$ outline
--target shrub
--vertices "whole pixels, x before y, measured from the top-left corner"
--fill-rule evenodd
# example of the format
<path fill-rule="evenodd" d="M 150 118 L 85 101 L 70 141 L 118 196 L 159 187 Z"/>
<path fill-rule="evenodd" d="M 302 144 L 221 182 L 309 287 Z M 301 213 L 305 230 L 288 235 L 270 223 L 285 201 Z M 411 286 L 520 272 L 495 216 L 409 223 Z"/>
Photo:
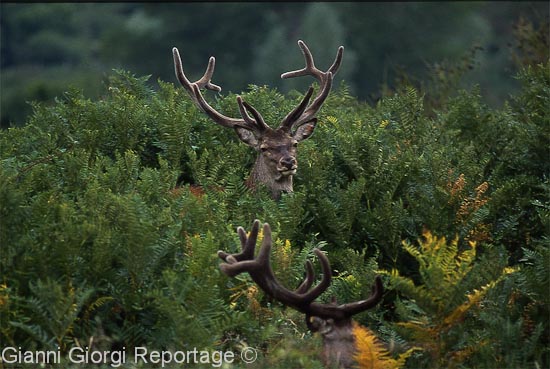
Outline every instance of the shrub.
<path fill-rule="evenodd" d="M 453 303 L 442 310 L 396 299 L 397 291 L 389 291 L 382 306 L 357 318 L 387 340 L 405 347 L 419 345 L 415 337 L 405 336 L 392 325 L 393 320 L 413 318 L 403 312 L 423 308 L 422 316 L 438 325 L 470 296 L 485 307 L 477 309 L 472 320 L 496 331 L 497 320 L 487 321 L 493 311 L 516 332 L 528 332 L 532 338 L 548 335 L 543 292 L 545 265 L 536 260 L 547 242 L 549 168 L 546 159 L 548 137 L 549 64 L 529 67 L 518 75 L 525 87 L 499 110 L 485 106 L 477 89 L 462 92 L 435 111 L 425 111 L 423 94 L 411 87 L 401 89 L 372 107 L 351 97 L 345 85 L 330 95 L 321 113 L 315 135 L 300 145 L 295 190 L 275 203 L 264 188 L 252 193 L 244 184 L 255 153 L 237 140 L 232 131 L 215 125 L 196 109 L 183 91 L 159 80 L 160 90 L 151 90 L 145 78 L 119 70 L 112 75 L 101 99 L 85 99 L 79 91 L 68 91 L 51 106 L 36 105 L 26 125 L 0 132 L 0 241 L 2 245 L 0 299 L 2 342 L 36 348 L 59 345 L 63 350 L 93 337 L 98 346 L 130 348 L 139 345 L 169 349 L 195 346 L 212 348 L 253 346 L 262 349 L 268 366 L 318 367 L 316 338 L 303 334 L 305 326 L 296 313 L 273 305 L 245 279 L 235 284 L 219 274 L 215 254 L 217 249 L 231 250 L 239 242 L 234 228 L 247 225 L 256 218 L 271 224 L 281 251 L 278 262 L 285 267 L 284 280 L 289 287 L 300 280 L 304 258 L 316 244 L 330 254 L 336 277 L 329 293 L 346 302 L 367 296 L 376 269 L 399 270 L 399 274 L 421 283 L 417 265 L 400 242 L 415 240 L 425 228 L 453 240 L 459 256 L 474 240 L 482 252 L 471 263 L 468 276 L 451 272 L 448 277 L 469 282 L 456 291 L 447 285 Z M 474 358 L 486 363 L 497 354 L 504 366 L 507 362 L 505 341 L 497 351 L 470 352 L 456 359 L 450 349 L 471 347 L 471 341 L 485 335 L 481 328 L 466 324 L 437 353 L 441 364 Z M 279 120 L 301 98 L 296 92 L 285 96 L 269 88 L 252 86 L 242 95 L 270 122 Z M 508 278 L 481 295 L 466 287 L 479 288 L 499 278 L 494 269 L 484 270 L 493 256 L 500 269 L 522 265 L 512 279 L 523 287 L 517 300 L 518 289 Z M 548 352 L 528 338 L 531 350 L 510 362 L 548 364 Z M 234 94 L 210 99 L 213 106 L 229 115 L 238 115 Z M 497 302 L 507 300 L 519 306 L 506 310 Z M 60 316 L 65 319 L 55 326 L 50 322 Z M 302 344 L 312 356 L 301 356 Z M 417 363 L 423 362 L 418 352 L 413 354 Z"/>

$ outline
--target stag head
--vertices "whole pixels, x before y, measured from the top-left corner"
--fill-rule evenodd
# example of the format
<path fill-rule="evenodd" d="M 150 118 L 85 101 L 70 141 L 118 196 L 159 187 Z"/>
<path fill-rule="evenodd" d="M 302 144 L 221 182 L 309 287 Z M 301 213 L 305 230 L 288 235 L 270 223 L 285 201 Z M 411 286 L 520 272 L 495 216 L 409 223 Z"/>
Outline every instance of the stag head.
<path fill-rule="evenodd" d="M 333 77 L 341 64 L 344 48 L 340 46 L 333 64 L 325 73 L 315 66 L 312 54 L 304 42 L 300 40 L 298 44 L 304 56 L 306 65 L 303 69 L 287 72 L 280 75 L 283 79 L 309 75 L 317 79 L 319 86 L 316 97 L 312 99 L 314 90 L 311 86 L 300 104 L 285 117 L 276 129 L 270 127 L 257 110 L 237 95 L 237 102 L 241 118 L 231 118 L 220 113 L 208 104 L 201 92 L 202 88 L 218 92 L 222 89 L 211 82 L 215 64 L 215 58 L 211 57 L 204 75 L 195 82 L 190 82 L 183 72 L 181 59 L 177 48 L 173 48 L 173 53 L 176 76 L 197 107 L 216 123 L 225 127 L 233 128 L 241 141 L 257 150 L 258 156 L 248 182 L 249 186 L 253 188 L 259 183 L 266 185 L 271 191 L 273 198 L 278 199 L 282 192 L 293 192 L 293 186 L 292 179 L 298 168 L 296 153 L 298 143 L 308 138 L 313 134 L 317 121 L 316 115 L 328 96 L 332 85 Z"/>
<path fill-rule="evenodd" d="M 220 265 L 220 269 L 228 276 L 233 277 L 244 272 L 248 272 L 254 282 L 267 294 L 276 300 L 305 314 L 306 324 L 310 330 L 320 333 L 323 339 L 323 352 L 322 357 L 326 367 L 352 368 L 354 364 L 355 340 L 353 332 L 352 316 L 375 306 L 382 300 L 383 287 L 380 277 L 376 276 L 371 295 L 368 299 L 345 304 L 338 304 L 334 301 L 328 304 L 319 303 L 314 301 L 330 286 L 332 275 L 329 261 L 325 254 L 318 249 L 313 249 L 320 262 L 322 273 L 321 281 L 312 289 L 315 278 L 313 266 L 309 259 L 305 265 L 306 274 L 303 281 L 296 290 L 292 291 L 282 286 L 273 273 L 269 259 L 272 244 L 271 229 L 267 223 L 263 225 L 263 240 L 257 256 L 255 256 L 255 249 L 260 223 L 257 219 L 253 224 L 249 236 L 242 227 L 237 228 L 243 252 L 236 254 L 230 254 L 223 251 L 218 251 L 218 256 L 225 262 Z"/>

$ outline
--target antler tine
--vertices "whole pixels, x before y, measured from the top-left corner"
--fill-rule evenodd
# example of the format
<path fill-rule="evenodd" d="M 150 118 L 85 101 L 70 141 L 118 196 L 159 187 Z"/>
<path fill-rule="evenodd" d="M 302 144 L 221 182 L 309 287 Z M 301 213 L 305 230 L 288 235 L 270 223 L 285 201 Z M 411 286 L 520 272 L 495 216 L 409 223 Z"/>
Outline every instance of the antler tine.
<path fill-rule="evenodd" d="M 282 79 L 292 78 L 302 76 L 308 75 L 312 75 L 320 80 L 322 73 L 320 70 L 315 67 L 313 57 L 308 47 L 302 40 L 298 40 L 298 44 L 304 56 L 306 66 L 301 69 L 284 73 L 281 76 Z"/>
<path fill-rule="evenodd" d="M 308 91 L 302 100 L 302 102 L 285 117 L 280 125 L 280 129 L 287 131 L 291 129 L 293 124 L 300 118 L 306 109 L 314 90 L 311 86 Z"/>
<path fill-rule="evenodd" d="M 316 248 L 313 250 L 320 262 L 322 271 L 323 272 L 321 281 L 312 289 L 302 294 L 304 300 L 310 302 L 314 300 L 322 294 L 330 285 L 332 277 L 332 271 L 331 273 L 330 263 L 326 255 L 320 250 Z"/>
<path fill-rule="evenodd" d="M 310 260 L 306 260 L 305 264 L 306 274 L 305 278 L 299 286 L 295 291 L 296 293 L 301 294 L 305 293 L 312 285 L 314 280 L 315 274 L 314 275 L 313 265 Z"/>
<path fill-rule="evenodd" d="M 198 85 L 194 83 L 191 85 L 193 93 L 191 95 L 198 106 L 201 110 L 205 113 L 213 120 L 217 123 L 225 127 L 234 128 L 232 127 L 239 126 L 245 128 L 249 127 L 244 119 L 239 119 L 228 117 L 220 113 L 210 106 L 203 96 Z"/>
<path fill-rule="evenodd" d="M 340 305 L 339 308 L 349 316 L 351 316 L 372 308 L 378 304 L 381 300 L 383 295 L 383 286 L 382 281 L 380 276 L 376 276 L 375 281 L 372 287 L 372 291 L 371 296 L 367 299 L 351 303 Z"/>
<path fill-rule="evenodd" d="M 256 109 L 246 102 L 242 100 L 242 98 L 238 95 L 237 100 L 238 104 L 241 115 L 245 121 L 249 126 L 249 127 L 257 129 L 262 132 L 271 128 L 265 123 L 265 121 L 261 115 Z M 254 118 L 250 117 L 247 112 L 250 112 Z"/>
<path fill-rule="evenodd" d="M 328 68 L 327 72 L 331 72 L 334 76 L 336 74 L 341 64 L 343 57 L 344 47 L 342 46 L 340 46 L 337 51 L 337 54 L 333 63 L 329 69 Z"/>
<path fill-rule="evenodd" d="M 307 104 L 311 96 L 309 93 L 304 97 L 300 106 L 291 112 L 283 121 L 281 125 L 281 129 L 289 129 L 293 126 L 299 126 L 312 119 L 321 107 L 328 95 L 332 86 L 333 77 L 337 72 L 342 62 L 344 47 L 342 46 L 339 47 L 334 61 L 326 72 L 321 71 L 315 66 L 313 57 L 307 45 L 301 39 L 297 42 L 304 56 L 306 66 L 301 69 L 283 73 L 280 77 L 284 79 L 310 75 L 317 79 L 319 83 L 319 89 L 318 94 L 308 107 Z M 299 115 L 296 112 L 301 111 Z M 304 108 L 300 107 L 305 104 Z"/>
<path fill-rule="evenodd" d="M 337 54 L 333 63 L 326 72 L 323 72 L 315 66 L 313 57 L 309 49 L 305 43 L 299 39 L 298 44 L 304 56 L 306 66 L 303 68 L 298 70 L 286 72 L 281 75 L 281 78 L 284 79 L 310 75 L 316 78 L 320 83 L 324 83 L 327 75 L 330 71 L 334 76 L 340 67 L 343 56 L 344 47 L 340 46 L 337 51 Z"/>
<path fill-rule="evenodd" d="M 205 88 L 214 91 L 219 92 L 221 91 L 221 87 L 212 83 L 211 80 L 215 67 L 215 59 L 212 55 L 209 59 L 207 68 L 204 74 L 200 79 L 195 82 L 200 88 Z M 192 88 L 192 84 L 185 75 L 183 69 L 180 55 L 178 49 L 174 46 L 173 51 L 174 63 L 176 76 L 182 85 L 189 93 L 193 93 Z"/>
<path fill-rule="evenodd" d="M 271 228 L 266 222 L 263 227 L 263 239 L 258 255 L 254 258 L 254 250 L 260 223 L 256 219 L 248 237 L 243 228 L 239 227 L 238 231 L 242 248 L 242 252 L 238 254 L 229 254 L 222 251 L 218 251 L 218 256 L 226 262 L 219 266 L 223 272 L 229 276 L 233 276 L 247 271 L 254 282 L 266 293 L 285 305 L 292 307 L 308 316 L 315 316 L 325 319 L 332 318 L 338 320 L 348 319 L 353 315 L 374 307 L 382 299 L 383 287 L 380 276 L 376 277 L 371 296 L 365 300 L 339 305 L 335 303 L 324 304 L 313 301 L 327 290 L 331 282 L 332 276 L 329 259 L 320 249 L 313 249 L 321 264 L 322 279 L 314 288 L 310 289 L 315 278 L 312 263 L 308 260 L 305 265 L 306 275 L 303 281 L 295 291 L 289 290 L 281 285 L 275 277 L 269 260 L 272 244 Z"/>
<path fill-rule="evenodd" d="M 250 260 L 254 258 L 254 253 L 260 224 L 259 220 L 255 220 L 253 224 L 249 237 L 243 227 L 237 227 L 237 231 L 240 240 L 242 252 L 238 254 L 230 254 L 223 251 L 218 251 L 218 256 L 223 260 L 227 262 L 227 257 L 232 256 L 237 262 L 245 260 Z"/>
<path fill-rule="evenodd" d="M 271 228 L 266 222 L 263 227 L 263 238 L 261 247 L 256 258 L 254 258 L 254 244 L 257 238 L 259 225 L 258 219 L 254 223 L 249 237 L 247 237 L 243 229 L 239 227 L 238 230 L 243 250 L 240 254 L 229 254 L 222 251 L 218 251 L 218 256 L 226 262 L 220 265 L 221 270 L 230 277 L 247 271 L 257 285 L 268 294 L 286 305 L 291 306 L 300 311 L 307 312 L 310 304 L 315 299 L 327 289 L 330 284 L 332 276 L 328 259 L 320 250 L 316 249 L 314 251 L 321 261 L 321 266 L 323 273 L 322 281 L 310 291 L 309 289 L 313 283 L 314 275 L 311 263 L 306 264 L 306 271 L 307 275 L 305 280 L 296 291 L 292 291 L 282 286 L 274 276 L 269 259 L 272 245 Z"/>
<path fill-rule="evenodd" d="M 221 91 L 221 87 L 212 83 L 211 80 L 215 67 L 215 57 L 210 57 L 208 65 L 204 74 L 200 79 L 195 82 L 190 82 L 183 70 L 181 59 L 178 49 L 174 47 L 173 52 L 174 63 L 176 76 L 181 84 L 191 97 L 194 103 L 214 121 L 222 126 L 231 128 L 238 127 L 257 132 L 261 132 L 268 128 L 260 114 L 253 108 L 247 104 L 243 107 L 243 102 L 239 95 L 237 99 L 242 117 L 242 119 L 228 117 L 220 113 L 208 104 L 201 92 L 201 88 L 203 88 L 218 92 Z M 246 112 L 246 110 L 250 111 L 255 119 L 252 119 Z"/>
<path fill-rule="evenodd" d="M 328 72 L 325 84 L 317 96 L 307 108 L 299 119 L 295 122 L 294 126 L 300 126 L 301 124 L 306 122 L 313 118 L 313 117 L 320 109 L 325 100 L 328 96 L 332 86 L 333 76 L 332 72 Z"/>
<path fill-rule="evenodd" d="M 202 78 L 195 82 L 200 88 L 204 87 L 205 88 L 214 91 L 219 92 L 221 91 L 221 87 L 212 83 L 211 80 L 214 71 L 215 65 L 215 57 L 211 56 L 208 63 L 207 68 Z"/>
<path fill-rule="evenodd" d="M 325 319 L 333 318 L 331 319 L 342 320 L 347 319 L 356 314 L 372 308 L 381 301 L 383 294 L 383 285 L 380 276 L 376 276 L 371 296 L 367 299 L 351 303 L 337 305 L 335 302 L 328 304 L 311 303 L 309 316 L 316 316 Z"/>

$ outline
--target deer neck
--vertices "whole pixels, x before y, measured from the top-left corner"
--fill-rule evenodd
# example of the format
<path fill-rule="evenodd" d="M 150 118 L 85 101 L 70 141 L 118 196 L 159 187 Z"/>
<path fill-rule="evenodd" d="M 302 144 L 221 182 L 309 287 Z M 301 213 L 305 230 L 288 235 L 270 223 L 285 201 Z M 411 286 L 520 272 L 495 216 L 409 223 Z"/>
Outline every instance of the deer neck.
<path fill-rule="evenodd" d="M 248 183 L 249 187 L 254 189 L 259 185 L 265 185 L 270 190 L 272 197 L 276 200 L 280 199 L 282 192 L 293 192 L 293 175 L 283 175 L 269 165 L 266 160 L 262 155 L 259 155 L 252 170 Z"/>
<path fill-rule="evenodd" d="M 312 328 L 321 335 L 323 343 L 322 359 L 325 367 L 329 368 L 350 369 L 355 367 L 354 355 L 356 351 L 352 320 L 346 319 L 340 321 L 336 321 L 332 319 L 324 320 L 318 318 L 314 318 Z"/>
<path fill-rule="evenodd" d="M 327 368 L 333 368 L 335 367 L 343 369 L 350 369 L 355 368 L 356 363 L 353 358 L 356 351 L 355 340 L 350 331 L 350 334 L 336 340 L 325 337 L 323 337 L 323 349 L 322 358 L 324 363 Z"/>

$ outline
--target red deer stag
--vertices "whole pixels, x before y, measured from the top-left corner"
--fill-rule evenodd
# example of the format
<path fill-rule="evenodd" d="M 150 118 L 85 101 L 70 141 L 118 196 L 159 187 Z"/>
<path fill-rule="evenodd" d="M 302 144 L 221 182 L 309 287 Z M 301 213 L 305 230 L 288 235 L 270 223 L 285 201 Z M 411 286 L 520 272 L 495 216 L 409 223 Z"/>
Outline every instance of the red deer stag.
<path fill-rule="evenodd" d="M 344 47 L 340 46 L 333 64 L 325 73 L 315 66 L 312 54 L 304 42 L 300 40 L 298 44 L 304 56 L 306 65 L 303 69 L 287 72 L 281 75 L 282 79 L 310 75 L 317 79 L 319 83 L 319 89 L 316 97 L 309 103 L 314 91 L 311 86 L 300 104 L 283 119 L 278 128 L 274 129 L 267 124 L 257 110 L 237 95 L 237 102 L 241 118 L 233 118 L 225 116 L 217 111 L 207 103 L 201 92 L 202 88 L 218 92 L 222 89 L 211 82 L 215 64 L 215 58 L 211 57 L 204 75 L 195 82 L 190 82 L 184 73 L 180 56 L 177 48 L 173 48 L 173 53 L 176 76 L 195 104 L 202 111 L 216 123 L 225 127 L 233 128 L 241 141 L 257 150 L 258 156 L 248 182 L 249 187 L 253 188 L 258 184 L 263 184 L 270 190 L 273 199 L 279 199 L 282 192 L 293 192 L 293 177 L 297 169 L 296 149 L 299 142 L 308 138 L 312 135 L 317 122 L 316 115 L 329 94 L 332 85 L 333 77 L 341 64 Z"/>
<path fill-rule="evenodd" d="M 321 262 L 322 279 L 315 287 L 311 288 L 315 277 L 312 263 L 308 260 L 305 265 L 306 275 L 304 280 L 294 292 L 281 285 L 274 275 L 269 259 L 272 245 L 271 230 L 267 222 L 263 227 L 263 240 L 258 254 L 255 258 L 255 249 L 260 223 L 257 219 L 253 225 L 249 237 L 241 226 L 237 229 L 240 239 L 242 252 L 238 254 L 230 254 L 218 250 L 218 256 L 226 262 L 220 265 L 220 269 L 227 275 L 232 277 L 244 272 L 248 272 L 254 282 L 267 294 L 276 300 L 305 314 L 308 328 L 315 332 L 319 332 L 323 339 L 323 349 L 322 358 L 326 367 L 352 368 L 355 364 L 353 358 L 355 351 L 355 341 L 352 328 L 352 316 L 375 306 L 382 299 L 383 287 L 380 277 L 376 277 L 371 296 L 365 300 L 340 305 L 335 302 L 328 304 L 314 302 L 330 285 L 332 276 L 329 260 L 319 249 L 313 250 Z"/>

